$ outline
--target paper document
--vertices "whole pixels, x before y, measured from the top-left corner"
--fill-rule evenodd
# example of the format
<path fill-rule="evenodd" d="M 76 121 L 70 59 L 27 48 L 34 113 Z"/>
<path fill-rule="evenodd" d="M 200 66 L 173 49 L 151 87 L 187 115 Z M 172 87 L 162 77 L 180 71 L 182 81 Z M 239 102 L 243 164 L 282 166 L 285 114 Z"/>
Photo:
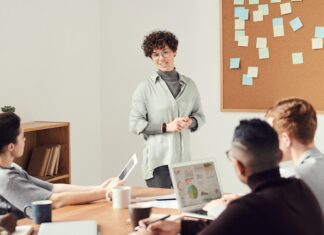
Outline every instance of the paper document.
<path fill-rule="evenodd" d="M 33 229 L 31 225 L 20 225 L 22 226 L 17 226 L 15 232 L 11 234 L 14 235 L 30 235 L 32 233 Z"/>
<path fill-rule="evenodd" d="M 154 196 L 150 196 L 144 197 L 146 196 L 140 197 L 136 197 L 135 201 L 148 201 L 161 200 L 159 201 L 166 200 L 176 200 L 175 194 L 173 193 L 174 194 L 160 195 Z"/>
<path fill-rule="evenodd" d="M 175 209 L 179 209 L 179 207 L 177 201 L 177 200 L 173 199 L 175 200 L 162 200 L 149 202 L 152 204 L 152 207 L 159 208 Z"/>

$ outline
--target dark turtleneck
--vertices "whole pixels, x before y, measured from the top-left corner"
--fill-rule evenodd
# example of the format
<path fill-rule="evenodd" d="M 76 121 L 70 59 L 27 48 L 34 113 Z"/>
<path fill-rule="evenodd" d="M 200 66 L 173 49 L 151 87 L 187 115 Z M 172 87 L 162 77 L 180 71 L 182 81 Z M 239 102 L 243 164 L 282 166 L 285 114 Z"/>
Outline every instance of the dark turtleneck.
<path fill-rule="evenodd" d="M 157 71 L 158 75 L 165 81 L 168 87 L 174 98 L 176 98 L 179 93 L 181 89 L 180 78 L 179 80 L 179 75 L 175 69 L 171 71 L 160 71 L 162 70 Z"/>

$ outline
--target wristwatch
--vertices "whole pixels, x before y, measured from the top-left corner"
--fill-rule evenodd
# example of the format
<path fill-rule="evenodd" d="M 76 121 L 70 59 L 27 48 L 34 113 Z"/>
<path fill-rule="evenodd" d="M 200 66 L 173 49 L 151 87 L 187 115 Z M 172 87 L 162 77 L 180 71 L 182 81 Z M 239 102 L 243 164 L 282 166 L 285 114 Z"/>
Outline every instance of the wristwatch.
<path fill-rule="evenodd" d="M 162 123 L 162 133 L 166 133 L 167 131 L 167 127 L 166 123 Z"/>

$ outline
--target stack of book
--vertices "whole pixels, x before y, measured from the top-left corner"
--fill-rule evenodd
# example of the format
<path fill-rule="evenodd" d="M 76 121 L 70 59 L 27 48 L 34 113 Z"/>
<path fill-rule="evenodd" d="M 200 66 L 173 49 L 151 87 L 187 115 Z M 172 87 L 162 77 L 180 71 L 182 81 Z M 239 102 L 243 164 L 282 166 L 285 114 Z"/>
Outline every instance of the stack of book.
<path fill-rule="evenodd" d="M 36 147 L 33 149 L 31 157 L 28 165 L 28 169 L 27 170 L 30 175 L 39 177 L 52 176 L 58 174 L 59 158 L 60 160 L 61 150 L 61 145 L 57 144 L 59 145 L 49 145 Z"/>

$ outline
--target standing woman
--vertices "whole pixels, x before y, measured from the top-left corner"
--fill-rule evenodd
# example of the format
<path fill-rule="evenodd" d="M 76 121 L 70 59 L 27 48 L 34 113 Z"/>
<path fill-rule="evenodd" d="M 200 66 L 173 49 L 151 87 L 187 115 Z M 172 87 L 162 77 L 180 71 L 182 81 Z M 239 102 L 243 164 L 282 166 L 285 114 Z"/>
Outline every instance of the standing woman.
<path fill-rule="evenodd" d="M 129 120 L 130 131 L 136 134 L 143 134 L 146 144 L 143 153 L 143 158 L 142 171 L 148 187 L 172 188 L 172 184 L 168 168 L 168 164 L 186 161 L 190 161 L 190 150 L 189 133 L 195 131 L 203 125 L 205 121 L 205 116 L 202 109 L 200 98 L 196 85 L 190 78 L 178 73 L 174 65 L 174 60 L 177 53 L 178 40 L 172 32 L 162 31 L 154 31 L 145 37 L 142 46 L 145 56 L 151 58 L 157 70 L 150 78 L 140 83 L 133 94 Z"/>

